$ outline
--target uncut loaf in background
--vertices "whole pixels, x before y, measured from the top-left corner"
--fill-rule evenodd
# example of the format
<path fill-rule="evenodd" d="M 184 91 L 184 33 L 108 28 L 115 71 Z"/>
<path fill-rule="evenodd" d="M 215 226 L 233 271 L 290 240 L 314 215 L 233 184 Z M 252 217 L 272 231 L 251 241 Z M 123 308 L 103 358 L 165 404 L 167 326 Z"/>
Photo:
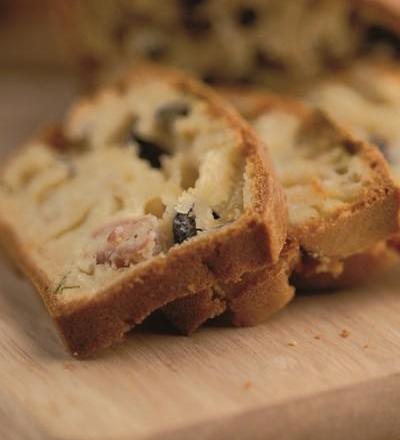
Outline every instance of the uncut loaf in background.
<path fill-rule="evenodd" d="M 284 298 L 286 291 L 276 275 L 285 267 L 286 275 L 294 268 L 293 280 L 297 286 L 312 288 L 331 288 L 359 282 L 368 274 L 363 270 L 383 268 L 395 258 L 382 242 L 398 229 L 400 198 L 399 192 L 391 178 L 386 164 L 381 154 L 375 147 L 354 138 L 337 126 L 320 112 L 307 109 L 300 102 L 262 93 L 232 89 L 224 91 L 226 97 L 230 98 L 245 116 L 251 120 L 256 132 L 268 148 L 287 196 L 289 213 L 289 242 L 298 242 L 301 252 L 300 258 L 288 260 L 292 254 L 283 252 L 280 261 L 261 272 L 250 283 L 246 277 L 243 282 L 247 289 L 226 290 L 222 308 L 219 291 L 201 292 L 191 297 L 179 299 L 164 308 L 167 317 L 184 333 L 190 333 L 197 329 L 204 321 L 226 311 L 237 325 L 255 325 L 270 316 L 272 300 L 277 297 L 276 288 L 283 289 L 280 298 Z M 236 314 L 235 305 L 246 302 L 245 313 Z M 253 301 L 245 302 L 250 296 Z"/>
<path fill-rule="evenodd" d="M 13 154 L 3 166 L 0 177 L 0 216 L 1 238 L 5 248 L 37 288 L 70 351 L 76 355 L 88 355 L 121 339 L 126 332 L 156 309 L 175 299 L 224 283 L 239 280 L 243 273 L 256 270 L 278 259 L 286 237 L 287 213 L 284 195 L 265 153 L 251 129 L 234 110 L 206 87 L 181 73 L 151 66 L 142 66 L 115 84 L 76 104 L 63 124 L 43 136 L 35 138 Z"/>
<path fill-rule="evenodd" d="M 54 0 L 51 6 L 57 8 L 59 17 L 64 24 L 64 41 L 68 41 L 70 51 L 90 82 L 95 82 L 112 70 L 133 60 L 144 58 L 185 68 L 208 80 L 240 81 L 263 84 L 285 90 L 349 62 L 370 52 L 395 53 L 399 50 L 398 36 L 400 32 L 400 4 L 394 0 L 261 0 L 166 0 L 162 2 L 155 0 Z"/>

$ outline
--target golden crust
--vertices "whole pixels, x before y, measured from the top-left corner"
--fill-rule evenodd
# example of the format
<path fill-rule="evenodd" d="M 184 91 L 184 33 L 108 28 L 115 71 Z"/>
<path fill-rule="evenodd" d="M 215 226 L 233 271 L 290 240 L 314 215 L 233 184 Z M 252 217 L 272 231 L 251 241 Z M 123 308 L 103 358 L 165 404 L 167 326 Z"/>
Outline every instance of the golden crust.
<path fill-rule="evenodd" d="M 234 129 L 240 139 L 251 175 L 253 203 L 238 220 L 216 233 L 171 248 L 166 256 L 157 256 L 145 263 L 139 265 L 110 287 L 98 292 L 92 300 L 73 300 L 60 304 L 50 288 L 50 281 L 37 264 L 30 250 L 14 228 L 12 223 L 1 215 L 0 220 L 0 233 L 3 244 L 17 264 L 30 279 L 40 293 L 49 312 L 57 324 L 68 348 L 74 355 L 87 356 L 121 339 L 127 331 L 145 319 L 151 312 L 173 300 L 206 289 L 221 283 L 239 279 L 244 272 L 253 271 L 277 260 L 285 240 L 287 219 L 285 198 L 267 157 L 253 132 L 234 110 L 206 87 L 178 72 L 150 66 L 145 66 L 129 74 L 125 80 L 132 84 L 142 81 L 151 81 L 152 77 L 162 78 L 175 87 L 180 87 L 206 101 L 218 117 L 224 118 L 228 125 Z"/>
<path fill-rule="evenodd" d="M 224 313 L 228 321 L 236 326 L 253 326 L 263 322 L 290 302 L 294 296 L 294 289 L 289 283 L 289 277 L 294 267 L 298 262 L 299 254 L 297 242 L 288 240 L 282 252 L 279 261 L 256 272 L 249 272 L 243 275 L 240 281 L 222 284 L 216 289 L 211 289 L 194 295 L 179 299 L 167 305 L 163 310 L 168 319 L 184 334 L 191 335 L 205 322 Z"/>

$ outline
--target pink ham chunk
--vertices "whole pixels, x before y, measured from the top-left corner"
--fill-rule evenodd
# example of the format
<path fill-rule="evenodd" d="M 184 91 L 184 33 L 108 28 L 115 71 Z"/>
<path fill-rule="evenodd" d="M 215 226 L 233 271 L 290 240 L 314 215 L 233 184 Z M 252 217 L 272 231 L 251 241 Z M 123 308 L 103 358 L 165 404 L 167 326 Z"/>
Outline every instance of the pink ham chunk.
<path fill-rule="evenodd" d="M 151 215 L 146 215 L 117 221 L 104 226 L 94 231 L 93 236 L 99 244 L 95 253 L 96 259 L 96 264 L 109 264 L 115 268 L 127 267 L 132 264 L 136 264 L 149 258 L 159 252 L 157 225 L 157 219 Z"/>

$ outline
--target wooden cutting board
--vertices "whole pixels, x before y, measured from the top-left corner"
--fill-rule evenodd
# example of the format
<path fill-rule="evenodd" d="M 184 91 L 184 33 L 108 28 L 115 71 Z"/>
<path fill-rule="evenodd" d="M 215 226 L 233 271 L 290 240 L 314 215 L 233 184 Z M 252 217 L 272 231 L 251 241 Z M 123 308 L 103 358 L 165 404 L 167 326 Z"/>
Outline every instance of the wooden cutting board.
<path fill-rule="evenodd" d="M 288 308 L 264 325 L 246 330 L 207 326 L 190 339 L 162 331 L 158 321 L 154 320 L 129 335 L 125 344 L 112 348 L 94 360 L 78 361 L 66 354 L 52 323 L 32 288 L 2 263 L 0 267 L 0 439 L 6 439 L 252 439 L 363 439 L 400 439 L 400 266 L 354 291 L 298 297 Z M 4 150 L 12 147 L 43 122 L 60 114 L 75 91 L 70 79 L 2 71 L 0 77 L 0 146 Z"/>

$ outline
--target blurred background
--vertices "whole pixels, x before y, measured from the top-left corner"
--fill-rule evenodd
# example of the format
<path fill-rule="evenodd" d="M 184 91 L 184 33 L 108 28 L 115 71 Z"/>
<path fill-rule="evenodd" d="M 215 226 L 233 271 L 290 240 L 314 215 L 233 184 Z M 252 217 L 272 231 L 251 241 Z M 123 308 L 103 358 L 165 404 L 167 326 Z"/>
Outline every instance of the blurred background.
<path fill-rule="evenodd" d="M 361 57 L 380 56 L 398 62 L 400 51 L 400 0 L 246 0 L 69 0 L 0 0 L 0 142 L 0 148 L 4 150 L 21 141 L 45 121 L 58 118 L 78 91 L 96 86 L 107 78 L 116 74 L 125 66 L 143 58 L 174 65 L 192 71 L 208 81 L 251 83 L 299 95 L 319 77 L 340 70 Z"/>
<path fill-rule="evenodd" d="M 0 153 L 5 152 L 26 139 L 42 125 L 50 121 L 57 119 L 64 114 L 65 109 L 77 92 L 77 83 L 65 55 L 60 38 L 57 34 L 57 27 L 54 21 L 54 14 L 50 11 L 48 2 L 44 0 L 0 0 Z"/>
<path fill-rule="evenodd" d="M 338 68 L 350 59 L 366 53 L 380 43 L 388 43 L 395 52 L 400 53 L 400 0 L 246 0 L 126 0 L 0 0 L 0 67 L 25 68 L 59 71 L 71 70 L 72 65 L 88 68 L 116 64 L 130 57 L 139 56 L 188 68 L 206 77 L 232 78 L 246 82 L 266 82 L 273 85 L 272 76 L 296 77 L 317 74 L 322 68 Z"/>
<path fill-rule="evenodd" d="M 54 13 L 50 10 L 48 0 L 0 0 L 0 67 L 22 68 L 27 67 L 35 69 L 60 69 L 66 67 L 66 58 L 60 43 L 60 39 L 56 32 L 57 28 L 54 21 Z"/>

